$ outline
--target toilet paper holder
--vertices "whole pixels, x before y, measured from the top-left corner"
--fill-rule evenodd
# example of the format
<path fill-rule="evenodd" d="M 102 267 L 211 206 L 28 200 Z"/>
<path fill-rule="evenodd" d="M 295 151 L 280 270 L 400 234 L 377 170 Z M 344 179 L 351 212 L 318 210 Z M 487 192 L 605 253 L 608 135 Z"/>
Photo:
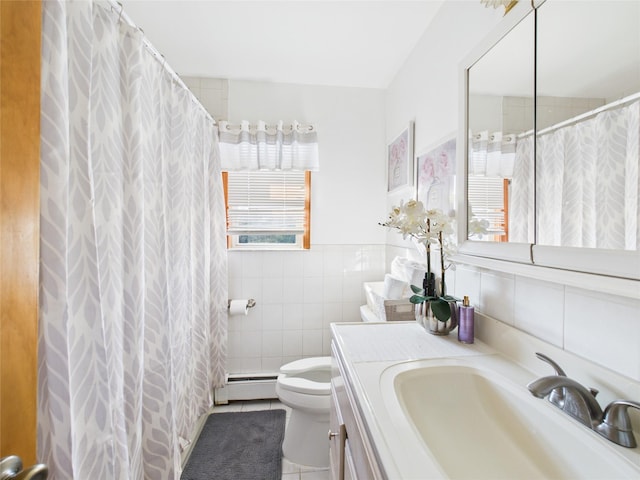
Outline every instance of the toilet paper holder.
<path fill-rule="evenodd" d="M 252 308 L 256 305 L 256 301 L 253 299 L 251 298 L 247 300 L 247 308 Z M 227 307 L 229 310 L 231 303 L 232 299 L 229 299 L 228 302 L 228 307 Z"/>

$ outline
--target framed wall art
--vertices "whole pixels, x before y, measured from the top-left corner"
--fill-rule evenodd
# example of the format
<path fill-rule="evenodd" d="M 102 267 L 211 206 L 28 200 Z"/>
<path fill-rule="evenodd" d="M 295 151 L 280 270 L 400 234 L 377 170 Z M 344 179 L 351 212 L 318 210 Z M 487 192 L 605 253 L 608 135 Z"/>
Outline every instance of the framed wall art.
<path fill-rule="evenodd" d="M 455 182 L 456 160 L 456 133 L 448 136 L 416 157 L 416 179 L 417 200 L 422 201 L 426 209 L 439 209 L 447 214 L 455 208 Z"/>
<path fill-rule="evenodd" d="M 408 126 L 398 135 L 394 139 L 387 147 L 387 180 L 388 186 L 387 191 L 391 192 L 403 187 L 409 186 L 413 186 L 413 171 L 414 167 L 413 156 L 413 135 L 414 125 L 411 121 Z"/>

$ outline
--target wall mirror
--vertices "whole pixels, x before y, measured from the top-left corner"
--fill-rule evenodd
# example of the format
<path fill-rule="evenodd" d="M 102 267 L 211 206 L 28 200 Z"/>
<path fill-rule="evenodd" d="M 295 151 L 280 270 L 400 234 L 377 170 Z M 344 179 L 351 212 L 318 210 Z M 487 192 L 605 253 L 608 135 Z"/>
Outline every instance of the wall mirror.
<path fill-rule="evenodd" d="M 526 209 L 533 204 L 533 192 L 526 180 L 519 185 L 512 180 L 517 147 L 522 151 L 518 152 L 518 159 L 526 159 L 526 167 L 532 167 L 534 120 L 535 17 L 532 10 L 473 64 L 468 70 L 468 165 L 467 191 L 471 225 L 478 220 L 484 220 L 484 226 L 481 236 L 475 228 L 469 228 L 469 238 L 481 241 L 516 242 L 533 243 L 533 218 L 527 219 L 517 214 L 516 232 L 511 231 L 513 222 L 509 215 L 510 205 L 520 202 L 520 208 Z M 520 160 L 519 167 L 525 163 Z"/>
<path fill-rule="evenodd" d="M 464 109 L 463 146 L 467 218 L 462 225 L 463 251 L 477 255 L 634 279 L 640 279 L 639 175 L 640 57 L 640 2 L 597 0 L 546 0 L 533 7 L 524 0 L 505 18 L 495 33 L 462 63 Z M 483 224 L 485 230 L 478 234 L 478 224 Z"/>

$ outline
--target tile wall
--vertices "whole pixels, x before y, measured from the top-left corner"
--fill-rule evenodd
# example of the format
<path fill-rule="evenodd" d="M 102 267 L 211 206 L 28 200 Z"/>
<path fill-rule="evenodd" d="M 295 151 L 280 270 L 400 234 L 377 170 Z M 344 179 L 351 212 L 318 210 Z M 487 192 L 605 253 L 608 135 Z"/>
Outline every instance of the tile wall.
<path fill-rule="evenodd" d="M 458 297 L 469 296 L 477 311 L 575 355 L 600 365 L 636 381 L 640 380 L 640 297 L 634 298 L 610 295 L 560 284 L 472 266 L 458 265 L 455 271 L 447 274 L 448 290 Z M 388 247 L 387 258 L 393 259 L 395 255 L 411 256 L 412 252 L 398 247 Z"/>
<path fill-rule="evenodd" d="M 536 122 L 539 130 L 543 129 L 597 108 L 605 104 L 607 100 L 599 98 L 572 98 L 539 96 L 537 100 Z M 509 132 L 525 132 L 531 130 L 533 126 L 533 99 L 521 97 L 503 97 L 503 103 L 501 107 L 502 115 L 502 131 Z"/>
<path fill-rule="evenodd" d="M 363 288 L 363 282 L 383 280 L 385 270 L 385 245 L 317 245 L 306 251 L 229 251 L 229 298 L 254 298 L 257 303 L 247 316 L 230 316 L 229 322 L 227 373 L 274 373 L 285 363 L 305 357 L 330 355 L 329 323 L 360 321 L 359 307 L 366 303 Z"/>
<path fill-rule="evenodd" d="M 225 79 L 198 77 L 181 77 L 185 84 L 204 107 L 213 117 L 216 121 L 228 119 L 229 80 Z"/>

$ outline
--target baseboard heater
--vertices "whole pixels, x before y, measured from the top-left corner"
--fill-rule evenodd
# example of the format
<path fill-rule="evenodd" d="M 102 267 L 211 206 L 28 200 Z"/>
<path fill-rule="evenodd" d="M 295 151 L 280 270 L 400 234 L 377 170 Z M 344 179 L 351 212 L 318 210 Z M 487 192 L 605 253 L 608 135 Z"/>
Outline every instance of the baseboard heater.
<path fill-rule="evenodd" d="M 229 401 L 240 400 L 276 399 L 277 397 L 275 389 L 277 377 L 277 373 L 262 373 L 258 374 L 227 374 L 225 386 L 215 389 L 215 405 L 227 404 Z"/>

